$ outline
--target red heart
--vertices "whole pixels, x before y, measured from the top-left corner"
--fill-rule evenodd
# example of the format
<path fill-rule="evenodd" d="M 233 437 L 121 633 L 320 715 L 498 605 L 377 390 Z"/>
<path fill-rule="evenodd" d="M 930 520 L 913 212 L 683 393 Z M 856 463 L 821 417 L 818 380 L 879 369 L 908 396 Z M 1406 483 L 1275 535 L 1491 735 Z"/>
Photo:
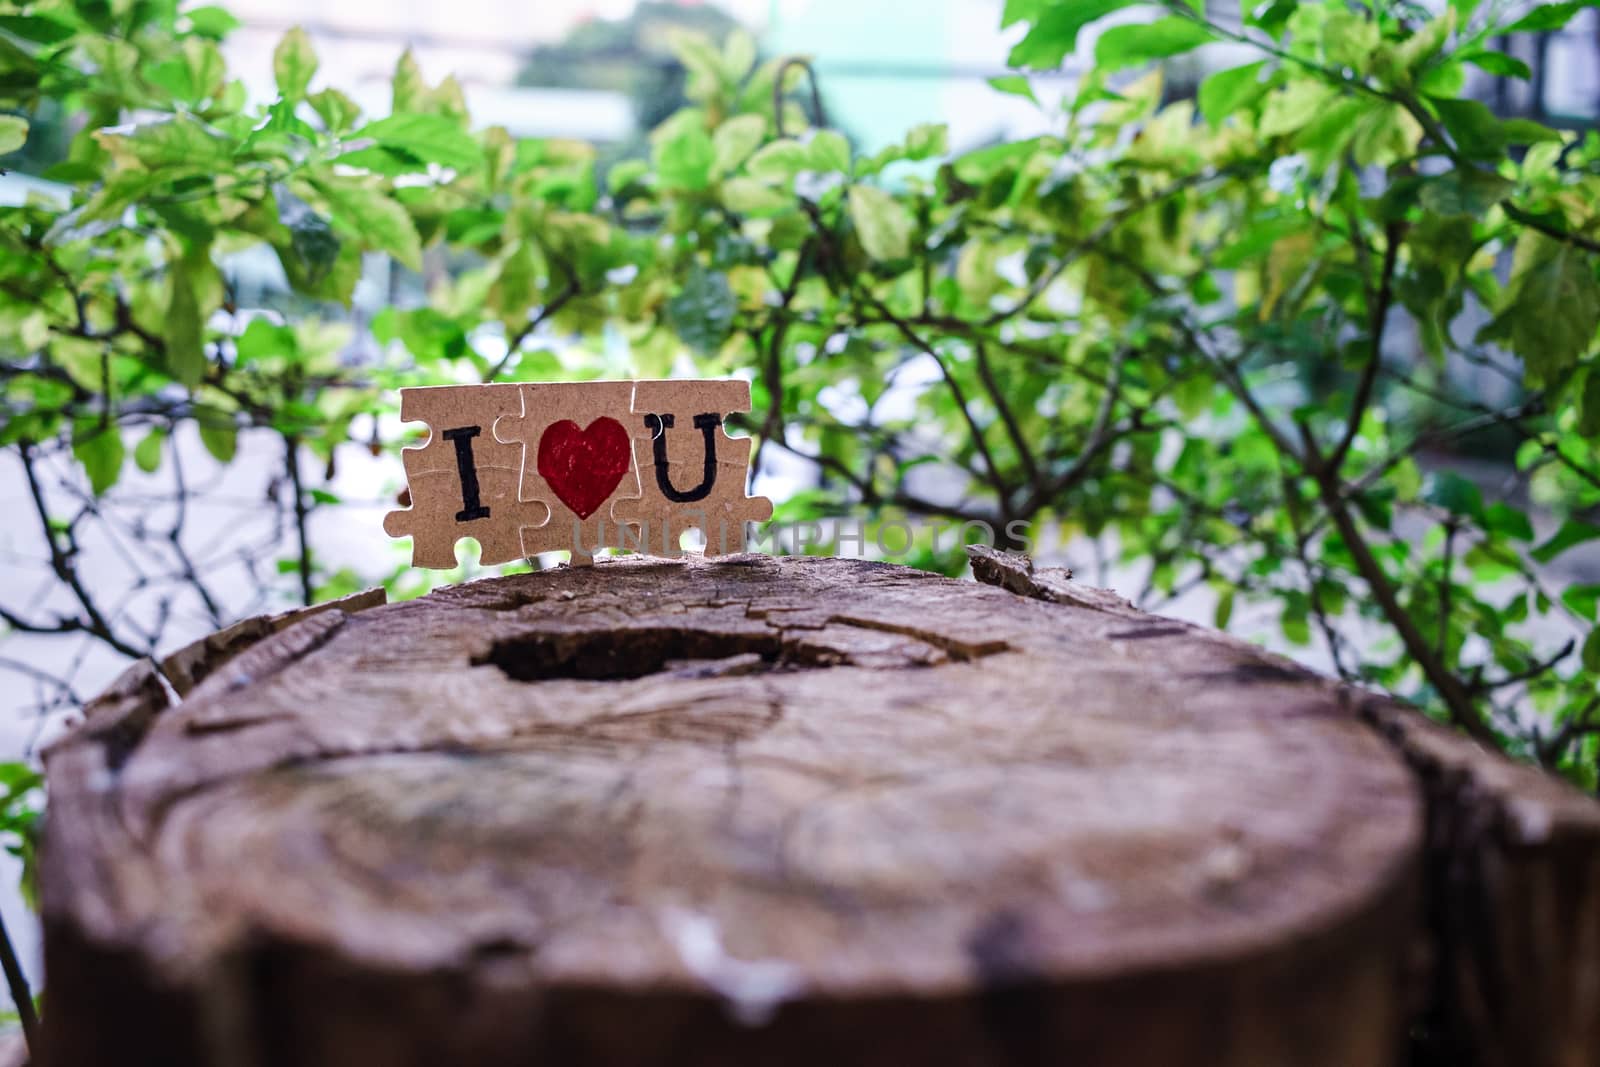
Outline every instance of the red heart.
<path fill-rule="evenodd" d="M 572 420 L 556 421 L 546 429 L 539 442 L 537 469 L 559 499 L 580 518 L 589 518 L 611 495 L 631 465 L 631 444 L 626 429 L 615 418 L 599 417 L 583 430 Z"/>

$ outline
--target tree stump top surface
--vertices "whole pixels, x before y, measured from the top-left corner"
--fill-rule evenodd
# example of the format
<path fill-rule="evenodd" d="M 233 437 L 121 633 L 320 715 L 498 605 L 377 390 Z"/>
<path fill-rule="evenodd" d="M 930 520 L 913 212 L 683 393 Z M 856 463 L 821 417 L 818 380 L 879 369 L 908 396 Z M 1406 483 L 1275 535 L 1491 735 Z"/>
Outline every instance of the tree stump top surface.
<path fill-rule="evenodd" d="M 952 996 L 999 977 L 1079 981 L 1270 954 L 1356 925 L 1399 887 L 1419 846 L 1420 808 L 1413 778 L 1388 744 L 1341 708 L 1339 693 L 1238 642 L 1104 600 L 1093 611 L 891 566 L 841 560 L 741 557 L 721 562 L 624 561 L 464 584 L 415 601 L 305 618 L 225 661 L 122 751 L 110 750 L 95 817 L 74 818 L 50 906 L 106 937 L 136 936 L 177 977 L 256 937 L 317 945 L 388 971 L 497 966 L 538 984 L 707 991 L 753 1008 L 787 999 L 893 993 Z"/>

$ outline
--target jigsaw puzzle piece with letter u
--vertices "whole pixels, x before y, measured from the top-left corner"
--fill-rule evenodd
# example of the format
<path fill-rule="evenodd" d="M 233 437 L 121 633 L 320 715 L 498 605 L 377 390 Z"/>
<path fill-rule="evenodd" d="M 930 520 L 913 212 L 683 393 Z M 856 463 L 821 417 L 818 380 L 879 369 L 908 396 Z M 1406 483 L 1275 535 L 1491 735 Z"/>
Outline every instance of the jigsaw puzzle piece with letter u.
<path fill-rule="evenodd" d="M 751 384 L 739 379 L 717 380 L 639 380 L 634 383 L 632 410 L 634 451 L 642 487 L 639 499 L 618 501 L 612 515 L 621 524 L 638 528 L 643 551 L 671 558 L 683 555 L 678 539 L 688 528 L 699 528 L 704 536 L 706 556 L 744 551 L 746 522 L 770 520 L 774 510 L 770 498 L 745 495 L 752 443 L 749 438 L 730 438 L 723 427 L 727 415 L 751 410 Z"/>

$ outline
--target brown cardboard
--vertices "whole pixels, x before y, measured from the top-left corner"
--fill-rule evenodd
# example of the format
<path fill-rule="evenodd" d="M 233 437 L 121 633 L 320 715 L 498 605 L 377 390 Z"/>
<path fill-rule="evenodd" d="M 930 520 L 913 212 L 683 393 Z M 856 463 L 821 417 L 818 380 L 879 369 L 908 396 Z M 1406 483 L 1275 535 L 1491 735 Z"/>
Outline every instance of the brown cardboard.
<path fill-rule="evenodd" d="M 548 510 L 542 503 L 520 500 L 519 486 L 523 464 L 521 445 L 498 442 L 492 430 L 497 418 L 522 414 L 521 393 L 515 383 L 411 388 L 401 389 L 401 416 L 404 421 L 427 423 L 431 434 L 423 446 L 402 450 L 412 507 L 387 513 L 383 526 L 392 537 L 409 536 L 413 539 L 413 566 L 450 570 L 457 565 L 455 543 L 470 536 L 480 543 L 482 564 L 497 564 L 524 558 L 519 528 L 544 523 Z"/>
<path fill-rule="evenodd" d="M 517 383 L 402 389 L 402 419 L 427 423 L 430 440 L 402 453 L 413 506 L 385 516 L 384 528 L 390 535 L 413 537 L 413 565 L 442 569 L 456 566 L 455 542 L 464 536 L 478 539 L 484 564 L 501 563 L 548 551 L 569 551 L 575 565 L 589 564 L 599 548 L 614 547 L 671 557 L 683 555 L 677 540 L 686 529 L 699 528 L 706 538 L 707 556 L 743 551 L 745 523 L 771 518 L 771 500 L 744 495 L 752 441 L 727 437 L 722 422 L 728 414 L 750 410 L 750 384 L 737 380 L 647 380 L 558 383 Z"/>
<path fill-rule="evenodd" d="M 620 499 L 639 496 L 639 478 L 627 431 L 634 382 L 625 380 L 569 383 L 525 383 L 519 386 L 523 400 L 520 414 L 500 416 L 495 427 L 498 440 L 522 448 L 523 461 L 520 496 L 525 500 L 537 500 L 549 507 L 548 522 L 522 530 L 523 549 L 528 555 L 555 550 L 570 551 L 574 565 L 590 564 L 594 551 L 602 547 L 620 547 L 623 542 L 612 521 L 612 505 Z M 623 469 L 613 484 L 608 477 L 599 480 L 598 487 L 612 486 L 604 496 L 586 499 L 572 492 L 573 487 L 564 481 L 559 488 L 541 473 L 541 463 L 560 463 L 581 484 L 584 472 L 571 470 L 572 464 L 596 460 L 596 441 L 609 443 L 608 430 L 617 437 Z M 562 446 L 579 442 L 577 451 Z"/>
<path fill-rule="evenodd" d="M 612 511 L 617 522 L 638 527 L 646 554 L 680 557 L 679 536 L 689 528 L 698 527 L 706 538 L 706 556 L 743 552 L 745 523 L 770 519 L 773 510 L 770 499 L 745 495 L 752 440 L 728 437 L 723 426 L 727 414 L 751 410 L 749 382 L 730 380 L 642 380 L 635 382 L 633 398 L 633 435 L 635 460 L 642 490 L 638 501 L 619 501 Z"/>

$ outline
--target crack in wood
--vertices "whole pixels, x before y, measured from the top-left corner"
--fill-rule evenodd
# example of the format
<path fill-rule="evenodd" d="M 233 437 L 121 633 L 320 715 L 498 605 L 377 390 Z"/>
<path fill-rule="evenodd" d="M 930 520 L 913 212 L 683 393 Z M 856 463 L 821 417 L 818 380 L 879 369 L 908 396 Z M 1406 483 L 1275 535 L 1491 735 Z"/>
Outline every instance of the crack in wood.
<path fill-rule="evenodd" d="M 965 641 L 933 630 L 853 615 L 833 614 L 827 617 L 827 624 L 836 624 L 898 635 L 914 639 L 939 649 L 956 661 L 970 661 L 1010 651 L 1012 647 L 1004 640 Z"/>

